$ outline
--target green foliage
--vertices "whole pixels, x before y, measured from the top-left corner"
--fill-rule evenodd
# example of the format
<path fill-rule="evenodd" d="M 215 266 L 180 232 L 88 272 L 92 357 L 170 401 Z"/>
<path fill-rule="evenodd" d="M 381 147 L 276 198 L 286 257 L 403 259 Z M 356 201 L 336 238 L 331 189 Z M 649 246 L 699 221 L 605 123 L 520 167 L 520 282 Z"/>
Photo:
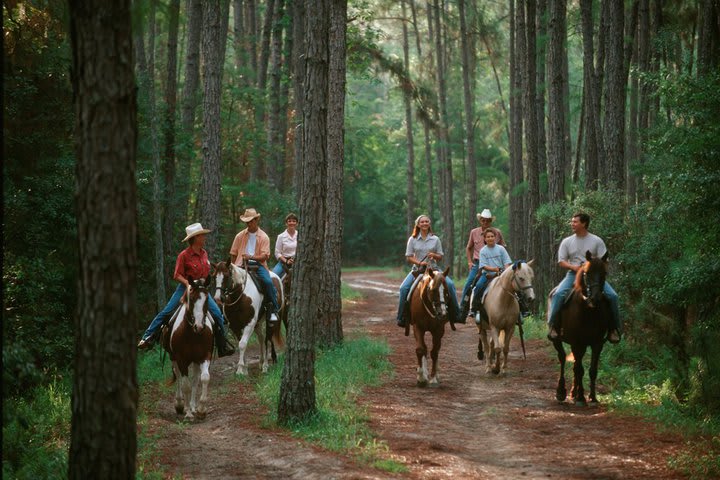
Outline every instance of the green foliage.
<path fill-rule="evenodd" d="M 715 436 L 710 441 L 696 442 L 688 442 L 686 446 L 686 450 L 676 455 L 671 456 L 669 460 L 670 466 L 682 473 L 691 480 L 713 479 L 720 478 L 720 436 Z"/>
<path fill-rule="evenodd" d="M 401 471 L 402 467 L 392 462 L 381 460 L 382 453 L 387 450 L 387 446 L 375 438 L 367 425 L 368 417 L 366 410 L 358 403 L 365 386 L 377 386 L 385 376 L 390 374 L 391 366 L 387 359 L 389 348 L 386 343 L 366 338 L 359 338 L 330 349 L 320 351 L 316 360 L 316 393 L 318 412 L 313 416 L 290 426 L 294 434 L 334 451 L 352 453 L 377 467 L 392 471 Z M 257 392 L 262 404 L 270 405 L 270 421 L 275 422 L 281 375 L 281 369 L 275 368 L 257 384 Z"/>

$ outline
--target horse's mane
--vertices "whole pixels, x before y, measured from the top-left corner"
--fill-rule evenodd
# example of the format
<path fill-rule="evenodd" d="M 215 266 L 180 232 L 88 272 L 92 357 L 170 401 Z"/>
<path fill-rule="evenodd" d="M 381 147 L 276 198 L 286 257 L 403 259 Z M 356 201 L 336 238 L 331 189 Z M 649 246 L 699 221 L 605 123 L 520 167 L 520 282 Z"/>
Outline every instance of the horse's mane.
<path fill-rule="evenodd" d="M 584 262 L 577 274 L 576 274 L 573 288 L 577 291 L 582 291 L 583 289 L 582 285 L 583 281 L 583 276 L 578 273 L 588 273 L 593 265 L 599 265 L 599 269 L 600 268 L 604 270 L 604 264 L 603 260 L 597 257 L 591 258 L 591 260 Z"/>
<path fill-rule="evenodd" d="M 245 284 L 247 277 L 247 271 L 243 268 L 232 263 L 229 263 L 231 277 L 235 285 L 241 284 Z"/>

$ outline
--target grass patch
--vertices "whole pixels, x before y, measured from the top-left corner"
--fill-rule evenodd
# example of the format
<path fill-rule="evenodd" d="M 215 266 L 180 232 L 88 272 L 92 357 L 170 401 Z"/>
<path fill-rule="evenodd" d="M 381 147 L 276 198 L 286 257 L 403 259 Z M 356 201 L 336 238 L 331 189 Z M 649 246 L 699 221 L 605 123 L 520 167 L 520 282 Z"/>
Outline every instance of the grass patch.
<path fill-rule="evenodd" d="M 376 439 L 367 425 L 369 418 L 365 407 L 359 405 L 358 400 L 365 386 L 378 386 L 383 379 L 392 374 L 392 367 L 387 358 L 390 349 L 387 343 L 364 337 L 347 341 L 335 348 L 319 351 L 316 361 L 316 397 L 318 412 L 313 417 L 290 426 L 294 435 L 320 445 L 332 451 L 350 453 L 364 463 L 383 470 L 395 472 L 407 471 L 402 464 L 383 458 L 383 454 L 388 451 L 386 444 Z M 281 374 L 281 368 L 274 368 L 257 383 L 256 390 L 261 402 L 269 406 L 269 422 L 276 423 Z"/>
<path fill-rule="evenodd" d="M 349 286 L 345 282 L 341 282 L 341 297 L 342 301 L 355 301 L 360 299 L 363 297 L 362 293 L 356 290 Z"/>

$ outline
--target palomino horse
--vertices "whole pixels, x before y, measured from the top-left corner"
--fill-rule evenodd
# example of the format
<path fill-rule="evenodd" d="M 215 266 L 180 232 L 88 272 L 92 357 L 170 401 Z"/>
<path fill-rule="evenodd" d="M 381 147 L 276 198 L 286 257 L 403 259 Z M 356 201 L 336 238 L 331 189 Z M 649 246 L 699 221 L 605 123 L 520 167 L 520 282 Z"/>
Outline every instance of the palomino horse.
<path fill-rule="evenodd" d="M 260 347 L 260 359 L 263 373 L 267 373 L 269 366 L 268 354 L 273 351 L 272 360 L 277 361 L 274 352 L 275 343 L 279 348 L 284 344 L 281 331 L 280 322 L 271 323 L 267 321 L 259 322 L 264 296 L 259 290 L 245 269 L 228 261 L 215 264 L 213 266 L 216 283 L 215 300 L 219 304 L 228 323 L 234 334 L 239 340 L 239 355 L 236 375 L 248 375 L 248 367 L 245 360 L 245 354 L 252 332 L 256 333 Z M 278 302 L 282 307 L 284 298 L 282 285 L 278 277 L 271 270 L 270 274 L 278 293 Z M 266 325 L 266 332 L 262 330 Z M 268 311 L 265 316 L 270 316 Z"/>
<path fill-rule="evenodd" d="M 591 349 L 590 376 L 590 393 L 589 397 L 591 404 L 597 404 L 596 391 L 596 382 L 599 360 L 605 341 L 611 316 L 611 309 L 608 299 L 602 294 L 607 273 L 607 253 L 601 258 L 593 258 L 589 250 L 586 254 L 586 261 L 577 273 L 573 290 L 558 317 L 557 329 L 561 334 L 558 339 L 553 341 L 560 365 L 560 375 L 556 391 L 556 399 L 562 403 L 567 395 L 564 376 L 566 357 L 563 342 L 569 344 L 574 357 L 574 376 L 571 397 L 576 405 L 586 406 L 583 384 L 584 369 L 581 361 L 589 345 Z M 548 302 L 548 312 L 550 312 L 550 296 Z"/>
<path fill-rule="evenodd" d="M 209 370 L 213 349 L 213 326 L 208 310 L 208 291 L 207 287 L 210 277 L 206 279 L 194 280 L 189 277 L 190 286 L 185 303 L 182 304 L 174 318 L 162 332 L 161 343 L 171 358 L 173 370 L 173 380 L 177 380 L 175 402 L 175 410 L 178 415 L 185 413 L 185 419 L 191 420 L 195 417 L 202 419 L 206 416 L 207 410 L 206 406 L 210 376 Z M 202 389 L 198 403 L 196 403 L 197 390 L 201 383 Z"/>
<path fill-rule="evenodd" d="M 481 312 L 483 319 L 478 325 L 480 340 L 478 346 L 478 358 L 483 349 L 486 353 L 486 373 L 505 374 L 510 343 L 520 312 L 516 294 L 522 294 L 527 301 L 533 301 L 535 297 L 532 284 L 534 276 L 532 260 L 526 263 L 522 261 L 515 262 L 512 267 L 505 270 L 488 285 Z M 500 353 L 501 349 L 503 353 L 502 365 L 500 359 Z M 491 338 L 488 341 L 488 333 Z"/>
<path fill-rule="evenodd" d="M 417 383 L 418 387 L 437 386 L 439 382 L 437 364 L 442 338 L 445 332 L 445 324 L 448 320 L 449 293 L 445 279 L 449 271 L 449 267 L 443 272 L 427 269 L 424 275 L 419 281 L 410 298 L 410 322 L 413 326 L 418 364 L 417 371 Z M 431 369 L 428 375 L 427 347 L 425 341 L 425 332 L 430 332 L 432 336 L 432 349 L 429 354 L 432 361 Z"/>

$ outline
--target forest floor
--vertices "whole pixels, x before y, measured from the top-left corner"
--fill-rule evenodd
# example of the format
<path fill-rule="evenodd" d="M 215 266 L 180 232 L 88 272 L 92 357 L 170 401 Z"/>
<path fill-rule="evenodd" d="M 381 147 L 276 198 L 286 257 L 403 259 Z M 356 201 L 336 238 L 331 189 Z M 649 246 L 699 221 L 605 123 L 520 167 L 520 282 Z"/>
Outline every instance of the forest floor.
<path fill-rule="evenodd" d="M 353 457 L 327 451 L 291 436 L 287 431 L 262 424 L 267 411 L 252 392 L 252 385 L 259 374 L 257 349 L 248 352 L 252 372 L 247 380 L 234 381 L 236 355 L 216 360 L 211 367 L 210 407 L 207 419 L 189 424 L 178 421 L 174 409 L 174 395 L 154 384 L 143 396 L 149 434 L 153 437 L 155 454 L 152 463 L 166 472 L 169 478 L 196 479 L 284 479 L 493 479 L 497 478 L 616 479 L 667 479 L 683 477 L 668 467 L 667 458 L 684 450 L 684 439 L 678 435 L 660 431 L 643 419 L 608 411 L 604 405 L 581 407 L 555 401 L 558 364 L 547 340 L 526 340 L 527 360 L 523 359 L 518 336 L 513 337 L 506 376 L 486 375 L 484 365 L 477 358 L 477 330 L 472 319 L 452 332 L 448 325 L 440 354 L 440 387 L 419 389 L 416 385 L 416 361 L 414 340 L 395 325 L 397 280 L 391 280 L 381 271 L 344 273 L 342 279 L 364 295 L 362 299 L 346 303 L 343 314 L 344 333 L 348 339 L 359 333 L 385 339 L 389 343 L 395 374 L 380 386 L 367 389 L 363 396 L 370 418 L 370 428 L 387 447 L 386 457 L 407 466 L 407 473 L 390 473 L 362 464 Z M 599 393 L 606 393 L 600 377 Z M 571 381 L 571 367 L 566 378 Z"/>

